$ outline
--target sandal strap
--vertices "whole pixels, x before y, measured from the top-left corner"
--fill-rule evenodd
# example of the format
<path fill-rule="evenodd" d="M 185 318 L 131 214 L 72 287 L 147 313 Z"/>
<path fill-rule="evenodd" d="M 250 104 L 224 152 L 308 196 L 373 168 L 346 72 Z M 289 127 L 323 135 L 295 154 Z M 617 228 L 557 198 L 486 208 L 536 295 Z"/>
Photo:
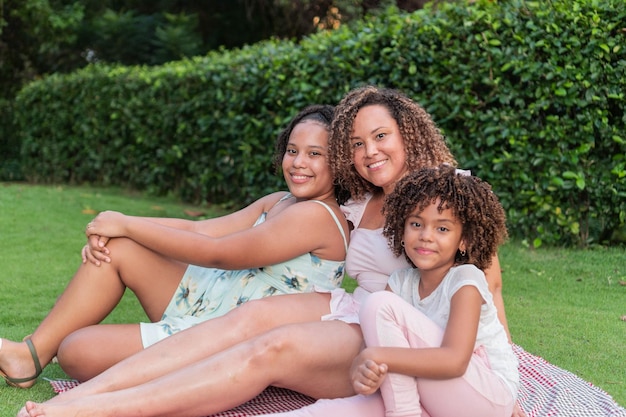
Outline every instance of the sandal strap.
<path fill-rule="evenodd" d="M 42 373 L 42 368 L 35 348 L 30 337 L 24 341 L 29 348 L 35 367 L 35 373 L 33 376 L 24 378 L 14 378 L 3 375 L 6 381 L 12 384 L 17 384 L 31 381 L 37 378 Z"/>
<path fill-rule="evenodd" d="M 36 377 L 40 375 L 42 373 L 42 369 L 38 356 L 37 352 L 31 339 L 29 337 L 25 342 L 29 348 L 35 367 L 36 373 Z"/>

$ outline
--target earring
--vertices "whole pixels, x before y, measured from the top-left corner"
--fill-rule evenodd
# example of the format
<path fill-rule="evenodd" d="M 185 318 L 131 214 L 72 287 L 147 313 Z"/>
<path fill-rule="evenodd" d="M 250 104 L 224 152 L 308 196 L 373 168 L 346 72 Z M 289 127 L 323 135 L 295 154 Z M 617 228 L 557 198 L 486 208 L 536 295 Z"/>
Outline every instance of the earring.
<path fill-rule="evenodd" d="M 405 243 L 404 240 L 401 240 L 401 246 L 404 247 L 405 247 Z"/>
<path fill-rule="evenodd" d="M 466 256 L 466 252 L 465 250 L 461 250 L 460 253 L 461 257 L 465 257 Z"/>

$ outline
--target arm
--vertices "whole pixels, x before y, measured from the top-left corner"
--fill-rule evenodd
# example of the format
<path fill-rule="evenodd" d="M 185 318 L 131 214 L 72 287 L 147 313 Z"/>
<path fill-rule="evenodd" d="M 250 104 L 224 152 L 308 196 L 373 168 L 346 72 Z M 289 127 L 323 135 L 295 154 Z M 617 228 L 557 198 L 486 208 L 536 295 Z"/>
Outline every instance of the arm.
<path fill-rule="evenodd" d="M 498 317 L 505 330 L 510 344 L 511 342 L 511 338 L 508 326 L 502 292 L 502 288 L 503 284 L 502 279 L 501 268 L 497 254 L 493 258 L 491 266 L 484 272 L 488 283 L 489 289 L 492 295 L 494 303 L 497 309 Z"/>
<path fill-rule="evenodd" d="M 136 217 L 139 219 L 172 229 L 204 234 L 208 236 L 217 237 L 223 236 L 250 228 L 262 213 L 271 209 L 285 194 L 284 192 L 276 192 L 258 200 L 246 207 L 233 213 L 215 218 L 198 221 L 174 218 Z M 99 266 L 101 262 L 110 262 L 110 253 L 106 245 L 110 237 L 100 236 L 96 234 L 92 234 L 88 236 L 88 242 L 83 248 L 81 252 L 83 263 L 88 261 Z"/>
<path fill-rule="evenodd" d="M 373 392 L 379 387 L 387 372 L 397 373 L 431 379 L 448 379 L 461 376 L 465 373 L 473 352 L 476 339 L 481 307 L 483 300 L 477 288 L 470 286 L 464 286 L 455 293 L 451 300 L 450 316 L 440 346 L 429 348 L 377 347 L 367 347 L 356 358 L 352 369 L 353 385 L 358 394 L 367 394 Z"/>
<path fill-rule="evenodd" d="M 183 262 L 202 266 L 229 269 L 241 269 L 264 266 L 289 260 L 306 253 L 312 252 L 321 257 L 339 260 L 343 259 L 343 249 L 340 256 L 336 255 L 337 243 L 343 244 L 334 221 L 325 208 L 313 202 L 304 201 L 286 206 L 278 205 L 274 215 L 270 214 L 265 222 L 256 227 L 251 227 L 220 237 L 213 237 L 193 231 L 177 229 L 142 218 L 129 216 L 114 212 L 105 212 L 98 215 L 86 233 L 110 237 L 127 237 L 155 251 Z M 329 240 L 328 236 L 339 236 Z"/>
<path fill-rule="evenodd" d="M 486 278 L 497 310 L 498 317 L 505 330 L 509 343 L 512 343 L 512 341 L 508 326 L 502 292 L 502 287 L 503 285 L 500 265 L 497 253 L 493 258 L 491 266 L 485 271 Z M 522 409 L 518 400 L 514 407 L 512 417 L 526 417 L 525 413 Z"/>
<path fill-rule="evenodd" d="M 286 193 L 284 192 L 278 192 L 266 196 L 235 212 L 222 216 L 214 218 L 202 220 L 191 220 L 175 218 L 163 218 L 141 217 L 143 219 L 170 228 L 204 234 L 214 237 L 220 237 L 250 228 L 262 213 L 270 210 Z"/>

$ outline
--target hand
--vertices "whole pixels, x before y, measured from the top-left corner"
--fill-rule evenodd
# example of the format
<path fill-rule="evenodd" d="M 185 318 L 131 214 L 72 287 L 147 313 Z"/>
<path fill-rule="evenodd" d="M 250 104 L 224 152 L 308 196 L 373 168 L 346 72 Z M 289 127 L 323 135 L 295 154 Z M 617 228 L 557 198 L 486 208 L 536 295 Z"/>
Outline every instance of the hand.
<path fill-rule="evenodd" d="M 371 359 L 367 359 L 362 351 L 354 360 L 351 369 L 351 377 L 354 390 L 357 394 L 370 395 L 377 391 L 387 374 L 388 368 L 386 364 L 379 364 Z"/>
<path fill-rule="evenodd" d="M 101 266 L 101 262 L 111 263 L 110 253 L 106 245 L 110 238 L 100 236 L 95 234 L 88 237 L 87 244 L 81 249 L 82 261 L 84 263 L 89 262 L 97 266 Z"/>
<path fill-rule="evenodd" d="M 129 217 L 121 213 L 113 211 L 106 211 L 99 214 L 92 221 L 88 223 L 85 232 L 88 237 L 95 235 L 108 238 L 125 236 L 127 222 Z"/>

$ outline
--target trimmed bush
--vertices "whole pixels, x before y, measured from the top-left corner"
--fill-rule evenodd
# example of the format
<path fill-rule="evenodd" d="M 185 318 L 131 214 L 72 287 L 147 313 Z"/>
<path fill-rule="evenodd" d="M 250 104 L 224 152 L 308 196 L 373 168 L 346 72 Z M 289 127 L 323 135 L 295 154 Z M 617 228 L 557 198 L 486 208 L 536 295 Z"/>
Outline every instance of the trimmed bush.
<path fill-rule="evenodd" d="M 5 99 L 0 98 L 0 139 L 0 171 L 0 181 L 10 181 L 23 180 L 20 165 L 20 142 L 15 134 L 15 130 L 13 115 L 13 107 L 11 102 Z"/>
<path fill-rule="evenodd" d="M 55 75 L 30 84 L 20 92 L 14 110 L 22 147 L 22 169 L 30 181 L 114 184 L 162 193 L 173 192 L 188 200 L 243 205 L 283 183 L 270 166 L 274 138 L 290 117 L 308 103 L 335 103 L 350 89 L 366 83 L 400 89 L 427 107 L 444 131 L 460 164 L 490 182 L 507 210 L 511 235 L 524 239 L 530 245 L 552 244 L 581 245 L 610 242 L 612 232 L 626 224 L 626 101 L 624 97 L 626 74 L 626 8 L 622 0 L 555 0 L 548 3 L 514 0 L 506 2 L 479 1 L 470 5 L 458 1 L 406 15 L 393 9 L 350 26 L 306 38 L 300 42 L 271 40 L 236 50 L 221 50 L 196 59 L 175 62 L 158 67 L 116 67 L 94 66 L 63 76 Z"/>

